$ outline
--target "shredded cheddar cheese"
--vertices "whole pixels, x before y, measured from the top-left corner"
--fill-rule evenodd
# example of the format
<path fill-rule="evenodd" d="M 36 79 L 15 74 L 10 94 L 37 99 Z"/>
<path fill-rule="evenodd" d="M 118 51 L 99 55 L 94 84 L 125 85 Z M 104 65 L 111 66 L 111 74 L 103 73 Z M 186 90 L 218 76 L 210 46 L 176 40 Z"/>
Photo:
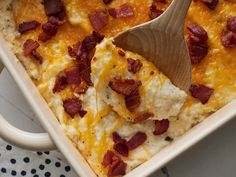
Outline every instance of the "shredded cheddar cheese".
<path fill-rule="evenodd" d="M 198 99 L 194 98 L 189 93 L 185 101 L 186 94 L 172 85 L 168 78 L 162 74 L 147 60 L 137 54 L 125 51 L 125 58 L 119 55 L 118 50 L 122 50 L 112 44 L 112 38 L 118 33 L 149 20 L 149 9 L 153 0 L 126 0 L 122 1 L 114 0 L 106 6 L 102 0 L 63 0 L 67 15 L 65 23 L 59 27 L 56 35 L 46 42 L 39 42 L 40 46 L 37 50 L 44 60 L 41 65 L 22 54 L 23 43 L 28 39 L 37 40 L 39 35 L 42 31 L 41 27 L 21 35 L 17 31 L 19 24 L 28 21 L 36 20 L 42 24 L 47 23 L 47 17 L 41 0 L 30 1 L 26 0 L 10 1 L 4 0 L 0 1 L 0 30 L 7 41 L 11 43 L 13 50 L 26 69 L 39 91 L 55 114 L 65 132 L 87 161 L 98 176 L 103 177 L 107 176 L 108 169 L 102 166 L 104 154 L 109 150 L 113 149 L 114 144 L 111 133 L 116 132 L 125 139 L 129 139 L 138 131 L 145 132 L 148 138 L 141 146 L 129 152 L 129 157 L 120 157 L 128 166 L 126 172 L 128 172 L 149 159 L 170 143 L 164 139 L 168 136 L 174 139 L 182 135 L 194 125 L 202 121 L 209 115 L 236 98 L 236 63 L 235 58 L 236 48 L 225 48 L 222 44 L 220 38 L 221 33 L 226 27 L 226 21 L 229 16 L 236 16 L 236 2 L 228 0 L 220 0 L 218 4 L 214 10 L 209 9 L 205 4 L 199 1 L 193 1 L 186 20 L 186 25 L 196 23 L 206 30 L 209 38 L 207 42 L 209 46 L 208 54 L 200 63 L 193 65 L 192 75 L 194 84 L 203 84 L 215 90 L 206 104 L 202 104 Z M 132 8 L 134 15 L 126 18 L 114 18 L 109 16 L 108 24 L 98 32 L 107 36 L 96 48 L 95 54 L 91 62 L 91 76 L 94 86 L 89 88 L 85 94 L 74 93 L 69 86 L 57 93 L 52 92 L 58 73 L 72 66 L 75 61 L 68 55 L 68 47 L 80 41 L 80 42 L 94 30 L 89 19 L 88 14 L 104 9 L 116 8 L 127 2 Z M 141 104 L 137 112 L 133 113 L 127 110 L 124 100 L 124 96 L 113 91 L 107 84 L 117 75 L 127 79 L 142 80 L 142 85 L 139 89 Z M 153 119 L 135 124 L 131 121 L 137 113 L 165 108 L 163 112 L 158 112 L 154 119 L 169 119 L 170 125 L 167 132 L 159 136 L 153 134 L 154 126 Z M 63 101 L 76 96 L 81 99 L 87 113 L 82 119 L 77 114 L 73 119 L 64 111 Z M 140 59 L 143 65 L 140 71 L 135 74 L 128 72 L 126 58 Z M 157 6 L 163 10 L 172 2 L 167 0 L 167 4 L 158 2 Z"/>

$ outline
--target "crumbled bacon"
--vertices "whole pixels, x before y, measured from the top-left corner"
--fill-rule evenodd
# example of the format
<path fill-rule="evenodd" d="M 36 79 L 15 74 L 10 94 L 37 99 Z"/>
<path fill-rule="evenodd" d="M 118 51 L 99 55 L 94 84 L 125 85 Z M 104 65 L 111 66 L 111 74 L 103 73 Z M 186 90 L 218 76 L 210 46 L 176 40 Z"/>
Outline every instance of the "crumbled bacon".
<path fill-rule="evenodd" d="M 114 0 L 103 0 L 104 4 L 106 4 L 106 5 L 112 2 Z"/>
<path fill-rule="evenodd" d="M 77 58 L 77 53 L 81 44 L 82 43 L 78 42 L 77 43 L 73 45 L 68 47 L 68 52 L 69 56 L 73 58 Z"/>
<path fill-rule="evenodd" d="M 190 36 L 190 40 L 194 43 L 203 43 L 207 42 L 208 38 L 208 35 L 204 28 L 196 24 L 189 24 L 187 27 L 187 28 L 189 31 Z"/>
<path fill-rule="evenodd" d="M 44 0 L 44 7 L 46 15 L 50 17 L 51 16 L 53 16 L 59 18 L 60 20 L 64 19 L 65 15 L 66 17 L 66 12 L 65 7 L 62 1 L 60 0 Z"/>
<path fill-rule="evenodd" d="M 125 175 L 126 167 L 127 169 L 127 164 L 121 160 L 118 156 L 113 153 L 112 151 L 108 150 L 104 156 L 102 164 L 104 168 L 109 167 L 108 172 L 108 176 L 113 177 L 111 176 Z"/>
<path fill-rule="evenodd" d="M 201 1 L 209 8 L 213 10 L 215 9 L 219 1 L 220 0 L 199 0 Z"/>
<path fill-rule="evenodd" d="M 89 19 L 93 27 L 96 31 L 98 31 L 105 27 L 108 23 L 108 15 L 106 11 L 96 11 L 96 12 L 89 14 Z"/>
<path fill-rule="evenodd" d="M 105 168 L 110 165 L 111 165 L 114 160 L 114 156 L 115 158 L 116 156 L 112 151 L 108 150 L 105 155 L 104 155 L 102 164 L 104 168 L 105 166 Z M 119 160 L 119 157 L 117 157 L 117 160 Z"/>
<path fill-rule="evenodd" d="M 76 98 L 70 98 L 72 99 L 68 99 L 63 101 L 63 105 L 65 112 L 69 114 L 73 119 L 75 115 L 79 114 L 81 118 L 82 117 L 87 113 L 86 111 L 82 109 L 82 101 L 80 99 Z"/>
<path fill-rule="evenodd" d="M 53 90 L 53 93 L 59 92 L 66 88 L 66 87 L 68 84 L 67 79 L 64 72 L 60 72 L 57 76 Z"/>
<path fill-rule="evenodd" d="M 116 143 L 126 143 L 126 140 L 121 137 L 117 132 L 113 132 L 112 134 L 112 138 L 115 144 Z"/>
<path fill-rule="evenodd" d="M 79 85 L 81 83 L 80 70 L 78 66 L 75 66 L 71 67 L 65 70 L 65 74 L 67 79 L 67 82 L 71 85 L 72 89 L 75 89 L 77 85 Z"/>
<path fill-rule="evenodd" d="M 81 77 L 81 81 L 79 85 L 78 84 L 74 90 L 76 93 L 82 94 L 86 93 L 87 89 L 88 91 L 89 86 L 87 82 L 82 78 Z"/>
<path fill-rule="evenodd" d="M 82 42 L 82 43 L 79 42 L 72 46 L 73 47 L 68 47 L 68 52 L 71 57 L 80 60 L 84 60 L 88 59 L 89 52 L 95 48 L 96 44 L 100 43 L 104 38 L 104 35 L 102 35 L 95 31 L 93 31 L 93 33 L 85 38 Z"/>
<path fill-rule="evenodd" d="M 40 46 L 38 42 L 36 41 L 31 40 L 33 39 L 29 39 L 25 41 L 23 45 L 23 47 L 24 55 L 27 56 L 31 54 L 32 52 L 33 51 L 34 51 Z"/>
<path fill-rule="evenodd" d="M 139 123 L 144 121 L 148 119 L 149 119 L 149 118 L 154 116 L 154 114 L 149 112 L 146 112 L 142 114 L 136 117 L 135 117 L 134 121 L 135 123 Z"/>
<path fill-rule="evenodd" d="M 236 33 L 236 16 L 232 16 L 234 17 L 229 17 L 227 20 L 227 28 L 228 30 L 234 32 L 232 33 Z"/>
<path fill-rule="evenodd" d="M 42 27 L 43 32 L 39 35 L 39 40 L 43 42 L 46 42 L 47 41 L 57 34 L 58 29 L 60 25 L 64 24 L 65 21 L 61 21 L 56 18 L 52 16 L 48 19 L 47 23 L 45 23 Z"/>
<path fill-rule="evenodd" d="M 127 59 L 128 67 L 128 71 L 134 73 L 135 74 L 140 71 L 140 70 L 143 65 L 141 61 L 139 59 L 135 60 L 131 58 L 129 58 Z"/>
<path fill-rule="evenodd" d="M 160 9 L 157 9 L 156 5 L 154 3 L 150 6 L 149 11 L 149 16 L 151 20 L 152 20 L 160 16 L 164 11 Z"/>
<path fill-rule="evenodd" d="M 128 3 L 124 3 L 126 4 L 123 4 L 119 7 L 117 9 L 113 8 L 108 9 L 108 11 L 109 15 L 113 17 L 114 18 L 118 18 L 129 17 L 134 16 L 134 13 L 132 8 Z"/>
<path fill-rule="evenodd" d="M 221 35 L 221 41 L 224 47 L 227 48 L 235 48 L 236 46 L 236 34 L 230 31 L 224 30 Z"/>
<path fill-rule="evenodd" d="M 126 143 L 118 143 L 114 144 L 114 147 L 113 147 L 115 151 L 122 155 L 126 157 L 128 157 L 129 151 L 128 147 Z"/>
<path fill-rule="evenodd" d="M 201 62 L 204 57 L 208 54 L 208 50 L 209 48 L 207 43 L 208 37 L 208 35 L 206 31 L 200 26 L 196 24 L 191 24 L 187 26 L 187 28 L 189 32 L 189 39 L 188 44 L 189 52 L 191 59 L 192 64 L 197 64 Z"/>
<path fill-rule="evenodd" d="M 190 88 L 190 92 L 193 97 L 198 99 L 200 100 L 202 104 L 206 104 L 210 98 L 214 91 L 215 90 L 204 85 L 199 84 L 197 85 L 192 84 Z"/>
<path fill-rule="evenodd" d="M 35 50 L 34 49 L 31 53 L 31 58 L 32 58 L 36 61 L 40 63 L 38 64 L 42 64 L 43 62 L 43 58 L 40 54 L 40 53 Z"/>
<path fill-rule="evenodd" d="M 113 163 L 112 164 L 109 169 L 108 171 L 108 175 L 109 177 L 125 175 L 127 166 L 127 164 L 121 160 Z"/>
<path fill-rule="evenodd" d="M 84 71 L 78 66 L 74 66 L 72 67 L 71 67 L 65 70 L 65 74 L 67 79 L 68 84 L 70 85 L 74 92 L 81 94 L 86 92 L 89 86 L 87 82 L 88 81 L 85 81 L 83 77 L 84 77 L 83 74 Z"/>
<path fill-rule="evenodd" d="M 40 26 L 40 23 L 38 21 L 34 20 L 32 21 L 24 22 L 20 24 L 19 23 L 18 31 L 22 34 L 31 30 L 33 30 Z"/>
<path fill-rule="evenodd" d="M 190 43 L 189 46 L 189 51 L 191 59 L 191 63 L 193 64 L 197 64 L 199 63 L 207 56 L 209 47 L 208 46 L 207 44 L 198 44 Z"/>
<path fill-rule="evenodd" d="M 155 128 L 153 134 L 157 136 L 160 135 L 164 134 L 168 129 L 169 127 L 169 120 L 168 119 L 165 119 L 161 120 L 156 120 L 155 123 Z"/>
<path fill-rule="evenodd" d="M 125 96 L 125 104 L 127 109 L 131 112 L 132 112 L 137 108 L 139 107 L 141 103 L 141 99 L 140 95 L 138 91 L 135 92 L 129 95 Z"/>
<path fill-rule="evenodd" d="M 138 80 L 138 81 L 131 79 L 122 79 L 119 77 L 115 77 L 112 82 L 111 80 L 109 83 L 109 87 L 114 91 L 120 94 L 127 96 L 132 95 L 130 94 L 135 93 L 142 84 L 141 81 Z"/>
<path fill-rule="evenodd" d="M 89 86 L 93 86 L 93 83 L 92 83 L 90 75 L 91 71 L 91 67 L 90 62 L 86 63 L 87 62 L 80 62 L 82 63 L 78 63 L 78 66 L 80 71 L 80 75 L 83 80 L 86 81 Z"/>
<path fill-rule="evenodd" d="M 141 132 L 137 132 L 128 142 L 127 140 L 127 145 L 129 150 L 132 150 L 143 144 L 147 139 L 147 135 L 145 133 Z"/>

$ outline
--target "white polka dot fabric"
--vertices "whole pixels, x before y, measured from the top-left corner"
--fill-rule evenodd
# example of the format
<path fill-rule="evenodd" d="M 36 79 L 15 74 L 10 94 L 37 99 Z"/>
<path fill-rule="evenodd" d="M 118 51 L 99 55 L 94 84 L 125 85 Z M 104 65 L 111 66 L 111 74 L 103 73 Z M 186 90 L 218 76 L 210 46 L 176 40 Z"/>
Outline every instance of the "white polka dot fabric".
<path fill-rule="evenodd" d="M 60 153 L 56 151 L 37 152 L 24 150 L 11 145 L 0 139 L 0 177 L 78 177 Z"/>

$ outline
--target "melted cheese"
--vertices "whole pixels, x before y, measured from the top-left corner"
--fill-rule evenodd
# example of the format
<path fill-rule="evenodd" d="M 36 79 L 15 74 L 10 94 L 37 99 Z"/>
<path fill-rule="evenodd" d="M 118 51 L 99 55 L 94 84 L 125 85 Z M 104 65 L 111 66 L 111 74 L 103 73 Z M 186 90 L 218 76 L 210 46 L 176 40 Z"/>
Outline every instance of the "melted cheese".
<path fill-rule="evenodd" d="M 109 24 L 100 31 L 108 37 L 114 36 L 118 33 L 133 26 L 140 24 L 149 20 L 148 13 L 152 0 L 127 0 L 123 1 L 115 0 L 107 6 L 100 0 L 63 0 L 66 7 L 69 22 L 60 27 L 56 36 L 46 43 L 40 43 L 39 52 L 43 57 L 43 64 L 40 66 L 22 55 L 22 45 L 25 40 L 30 38 L 36 40 L 41 31 L 41 28 L 19 36 L 14 27 L 25 21 L 36 20 L 42 23 L 46 22 L 47 18 L 40 0 L 28 1 L 30 0 L 23 0 L 13 1 L 13 8 L 8 8 L 10 0 L 1 0 L 0 5 L 1 9 L 0 14 L 0 29 L 6 40 L 11 42 L 14 47 L 12 47 L 30 75 L 41 93 L 58 119 L 66 133 L 71 140 L 80 151 L 97 174 L 101 177 L 106 176 L 107 170 L 102 167 L 101 163 L 103 156 L 108 149 L 112 149 L 113 145 L 111 138 L 111 133 L 116 131 L 123 137 L 128 139 L 139 130 L 147 133 L 148 139 L 143 145 L 131 152 L 128 158 L 122 158 L 128 165 L 127 172 L 149 159 L 169 143 L 163 139 L 167 136 L 175 138 L 184 133 L 197 123 L 205 119 L 208 115 L 217 110 L 232 100 L 236 98 L 236 81 L 235 77 L 236 73 L 235 67 L 236 67 L 235 57 L 236 49 L 226 49 L 221 45 L 220 38 L 221 31 L 225 28 L 227 16 L 236 15 L 236 3 L 232 0 L 220 0 L 216 10 L 210 10 L 199 1 L 193 2 L 185 24 L 193 23 L 197 23 L 207 30 L 209 37 L 209 53 L 200 64 L 193 66 L 193 82 L 207 85 L 215 89 L 214 93 L 207 104 L 203 105 L 197 100 L 188 95 L 187 100 L 180 112 L 177 119 L 172 119 L 167 133 L 160 136 L 154 136 L 152 132 L 154 127 L 153 121 L 146 121 L 141 124 L 133 124 L 118 115 L 106 102 L 103 98 L 104 95 L 98 94 L 96 90 L 103 86 L 105 76 L 110 74 L 111 68 L 114 63 L 106 65 L 106 70 L 96 70 L 97 74 L 93 75 L 93 79 L 99 81 L 97 88 L 90 88 L 85 95 L 75 95 L 70 88 L 68 88 L 59 93 L 53 94 L 52 91 L 56 76 L 60 71 L 72 65 L 73 63 L 72 59 L 68 56 L 67 47 L 75 43 L 84 39 L 84 37 L 91 33 L 92 29 L 87 16 L 91 12 L 109 7 L 117 7 L 125 2 L 130 3 L 134 11 L 134 17 L 118 19 L 109 18 Z M 65 112 L 62 103 L 64 99 L 70 98 L 73 96 L 80 97 L 83 101 L 83 105 L 88 113 L 83 119 L 76 117 L 72 120 Z M 109 58 L 109 52 L 104 50 L 107 56 L 103 56 L 104 60 L 99 62 L 94 69 L 102 67 Z M 117 70 L 123 71 L 127 70 L 127 66 L 121 61 L 116 61 L 120 63 Z M 148 74 L 143 74 L 142 79 L 149 83 L 152 80 Z M 165 83 L 166 78 L 158 75 L 157 76 L 161 86 Z M 158 3 L 158 7 L 165 8 L 170 2 L 170 1 L 165 5 Z M 123 76 L 130 77 L 130 73 L 122 72 Z M 140 90 L 141 94 L 145 94 L 145 87 Z M 122 108 L 122 115 L 127 113 Z M 145 102 L 149 100 L 141 100 Z"/>
<path fill-rule="evenodd" d="M 176 116 L 179 112 L 185 100 L 186 96 L 185 92 L 176 87 L 171 83 L 169 79 L 157 70 L 153 64 L 147 61 L 142 57 L 136 54 L 129 52 L 125 52 L 125 57 L 119 55 L 118 51 L 122 49 L 120 49 L 115 47 L 112 43 L 112 39 L 104 39 L 96 48 L 95 54 L 91 64 L 92 66 L 92 72 L 91 77 L 97 92 L 100 96 L 107 104 L 112 106 L 113 110 L 117 112 L 121 117 L 123 117 L 129 121 L 133 121 L 136 117 L 145 112 L 149 112 L 155 115 L 150 119 L 158 120 L 170 118 Z M 132 79 L 141 81 L 142 85 L 139 89 L 141 100 L 141 105 L 132 113 L 126 108 L 124 96 L 121 95 L 112 90 L 108 85 L 109 82 L 113 80 L 115 76 L 120 76 L 124 79 Z M 135 74 L 133 74 L 128 71 L 128 67 L 127 58 L 139 59 L 143 65 L 139 72 Z M 150 73 L 154 72 L 154 74 Z"/>

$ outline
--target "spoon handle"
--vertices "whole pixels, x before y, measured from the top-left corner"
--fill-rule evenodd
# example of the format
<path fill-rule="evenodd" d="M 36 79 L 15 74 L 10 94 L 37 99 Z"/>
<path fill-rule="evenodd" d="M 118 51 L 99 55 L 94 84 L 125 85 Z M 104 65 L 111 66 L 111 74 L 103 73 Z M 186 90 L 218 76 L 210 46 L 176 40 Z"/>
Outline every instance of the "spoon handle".
<path fill-rule="evenodd" d="M 173 0 L 172 2 L 166 11 L 158 18 L 152 23 L 152 26 L 155 28 L 164 28 L 166 32 L 167 31 L 171 30 L 172 31 L 177 31 L 182 30 L 184 23 L 184 21 L 191 3 L 193 1 L 191 0 Z"/>

